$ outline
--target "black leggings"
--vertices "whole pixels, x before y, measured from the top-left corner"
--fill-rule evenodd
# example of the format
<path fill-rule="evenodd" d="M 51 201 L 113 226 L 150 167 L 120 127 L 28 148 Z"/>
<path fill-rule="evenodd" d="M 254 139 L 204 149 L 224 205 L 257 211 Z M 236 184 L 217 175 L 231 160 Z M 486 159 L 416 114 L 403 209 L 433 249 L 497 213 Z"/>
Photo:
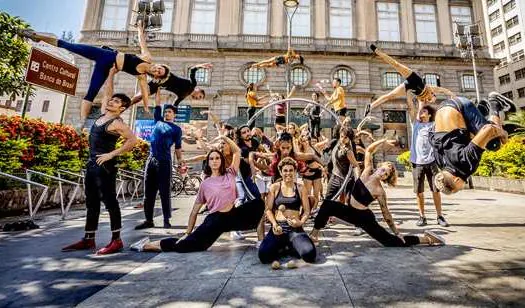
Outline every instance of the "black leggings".
<path fill-rule="evenodd" d="M 330 200 L 334 197 L 342 186 L 344 182 L 345 179 L 334 174 L 332 174 L 327 185 L 327 191 L 325 195 L 325 199 Z M 343 195 L 350 196 L 352 190 L 354 186 L 355 178 L 351 176 L 345 188 L 342 193 Z M 352 172 L 354 171 L 349 171 Z"/>
<path fill-rule="evenodd" d="M 201 225 L 185 238 L 179 241 L 177 238 L 167 238 L 160 241 L 161 250 L 164 252 L 177 252 L 182 253 L 204 251 L 208 249 L 220 236 L 223 232 L 249 230 L 256 229 L 262 217 L 265 207 L 264 202 L 260 199 L 255 199 L 246 202 L 241 206 L 232 208 L 229 212 L 215 212 L 207 216 Z"/>
<path fill-rule="evenodd" d="M 313 138 L 319 138 L 320 136 L 320 117 L 316 117 L 310 116 L 308 122 L 310 133 L 310 137 Z"/>
<path fill-rule="evenodd" d="M 157 192 L 160 194 L 161 203 L 164 221 L 168 221 L 171 217 L 171 211 L 172 213 L 170 193 L 172 166 L 171 161 L 159 161 L 153 157 L 149 157 L 145 166 L 144 189 L 144 212 L 146 221 L 153 222 L 153 215 Z"/>
<path fill-rule="evenodd" d="M 255 107 L 249 107 L 247 110 L 247 112 L 248 120 L 252 119 L 255 114 L 257 110 L 257 108 Z M 249 128 L 252 129 L 256 126 L 255 125 L 256 119 L 250 124 Z"/>
<path fill-rule="evenodd" d="M 404 236 L 403 240 L 399 237 L 392 234 L 379 225 L 373 213 L 370 209 L 363 210 L 342 204 L 342 203 L 329 200 L 325 200 L 322 205 L 314 221 L 314 228 L 319 230 L 325 227 L 330 216 L 334 216 L 358 227 L 362 229 L 372 237 L 386 247 L 407 247 L 420 244 L 420 239 L 416 236 Z"/>
<path fill-rule="evenodd" d="M 267 234 L 260 245 L 258 255 L 260 260 L 263 264 L 267 264 L 279 259 L 280 255 L 280 251 L 287 247 L 292 248 L 292 252 L 297 256 L 301 258 L 306 262 L 310 263 L 314 263 L 316 259 L 316 249 L 314 244 L 308 235 L 304 232 L 303 228 L 292 228 L 285 222 L 283 223 L 279 223 L 283 230 L 283 234 L 279 235 L 275 235 L 272 228 Z"/>
<path fill-rule="evenodd" d="M 89 160 L 86 169 L 85 182 L 86 208 L 87 212 L 86 217 L 85 232 L 90 233 L 96 231 L 98 226 L 101 205 L 101 201 L 104 202 L 110 218 L 111 231 L 115 232 L 121 230 L 121 214 L 116 192 L 116 180 L 117 168 L 115 167 L 109 162 L 99 165 Z"/>

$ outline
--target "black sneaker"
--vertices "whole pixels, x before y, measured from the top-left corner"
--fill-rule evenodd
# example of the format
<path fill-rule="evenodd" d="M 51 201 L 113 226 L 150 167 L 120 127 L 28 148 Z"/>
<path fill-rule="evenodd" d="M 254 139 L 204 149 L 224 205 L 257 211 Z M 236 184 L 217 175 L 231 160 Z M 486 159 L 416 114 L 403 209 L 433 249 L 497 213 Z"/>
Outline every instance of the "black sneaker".
<path fill-rule="evenodd" d="M 153 228 L 154 227 L 154 223 L 149 221 L 145 221 L 139 225 L 138 224 L 135 228 L 135 230 L 140 230 L 149 228 Z"/>
<path fill-rule="evenodd" d="M 516 107 L 512 100 L 496 92 L 490 92 L 488 96 L 489 106 L 490 104 L 491 111 L 495 111 L 497 112 L 501 111 L 508 112 L 516 112 Z"/>
<path fill-rule="evenodd" d="M 416 223 L 417 226 L 423 226 L 427 225 L 427 221 L 425 217 L 420 216 L 419 220 Z"/>
<path fill-rule="evenodd" d="M 163 228 L 168 229 L 172 227 L 172 226 L 169 221 L 164 221 Z"/>
<path fill-rule="evenodd" d="M 449 225 L 446 220 L 445 220 L 443 216 L 438 216 L 437 219 L 437 224 L 438 224 L 443 227 L 448 227 Z"/>
<path fill-rule="evenodd" d="M 364 118 L 365 118 L 370 114 L 371 110 L 371 104 L 367 104 L 365 108 Z"/>
<path fill-rule="evenodd" d="M 488 101 L 484 99 L 482 99 L 477 105 L 478 110 L 479 110 L 484 117 L 487 117 L 490 113 L 490 106 Z"/>

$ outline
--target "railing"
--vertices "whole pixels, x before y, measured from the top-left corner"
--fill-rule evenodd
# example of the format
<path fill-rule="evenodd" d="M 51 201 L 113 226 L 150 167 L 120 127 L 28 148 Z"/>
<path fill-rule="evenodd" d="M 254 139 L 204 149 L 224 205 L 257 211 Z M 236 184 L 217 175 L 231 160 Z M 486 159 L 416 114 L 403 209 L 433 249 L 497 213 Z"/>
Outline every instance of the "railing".
<path fill-rule="evenodd" d="M 49 187 L 46 185 L 35 182 L 28 179 L 21 178 L 7 173 L 1 172 L 0 171 L 0 176 L 16 181 L 27 184 L 28 202 L 30 218 L 33 219 L 37 212 L 44 198 L 48 191 Z M 33 204 L 31 194 L 31 185 L 37 186 L 42 188 L 44 189 L 39 199 L 38 200 L 35 208 L 33 208 Z"/>
<path fill-rule="evenodd" d="M 150 40 L 155 47 L 199 49 L 254 49 L 281 50 L 286 49 L 287 36 L 275 37 L 267 35 L 230 35 L 220 36 L 213 34 L 179 34 L 156 32 Z M 425 54 L 441 56 L 459 56 L 452 45 L 446 45 L 438 43 L 416 43 L 381 41 L 367 41 L 354 39 L 334 38 L 292 37 L 292 44 L 297 50 L 310 51 L 323 51 L 365 53 L 370 53 L 368 46 L 372 43 L 394 54 Z M 136 35 L 134 31 L 117 31 L 95 30 L 93 31 L 82 31 L 81 41 L 96 44 L 131 45 Z M 488 56 L 485 48 L 483 52 Z"/>

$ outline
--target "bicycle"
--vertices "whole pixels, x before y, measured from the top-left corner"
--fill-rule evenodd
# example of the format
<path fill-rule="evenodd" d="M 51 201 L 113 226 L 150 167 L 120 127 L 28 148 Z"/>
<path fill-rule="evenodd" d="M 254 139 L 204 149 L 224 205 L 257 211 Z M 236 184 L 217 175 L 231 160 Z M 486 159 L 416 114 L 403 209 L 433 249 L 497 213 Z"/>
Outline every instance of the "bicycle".
<path fill-rule="evenodd" d="M 195 173 L 189 173 L 188 170 L 192 168 L 185 166 L 174 166 L 172 169 L 172 186 L 171 188 L 173 197 L 177 196 L 183 191 L 188 195 L 193 195 L 197 194 L 200 186 L 201 180 L 200 176 Z"/>

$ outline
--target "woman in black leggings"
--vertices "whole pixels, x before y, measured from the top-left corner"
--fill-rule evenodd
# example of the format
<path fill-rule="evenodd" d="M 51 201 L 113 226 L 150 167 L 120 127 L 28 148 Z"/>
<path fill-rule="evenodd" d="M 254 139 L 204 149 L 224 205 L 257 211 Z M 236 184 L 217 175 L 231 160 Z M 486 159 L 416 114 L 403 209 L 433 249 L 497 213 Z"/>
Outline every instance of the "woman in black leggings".
<path fill-rule="evenodd" d="M 262 242 L 259 249 L 259 258 L 261 262 L 267 264 L 272 262 L 272 268 L 277 269 L 281 267 L 279 261 L 280 256 L 279 251 L 287 247 L 291 247 L 293 253 L 309 263 L 314 263 L 316 258 L 316 250 L 312 241 L 305 232 L 302 226 L 308 219 L 310 212 L 310 208 L 307 191 L 303 185 L 297 183 L 295 177 L 297 170 L 297 162 L 290 157 L 286 157 L 280 161 L 278 167 L 282 177 L 282 181 L 272 184 L 266 200 L 266 215 L 272 226 L 272 227 Z M 287 265 L 288 268 L 296 268 L 295 261 L 290 261 Z"/>
<path fill-rule="evenodd" d="M 49 36 L 44 35 L 30 30 L 24 30 L 19 34 L 36 42 L 43 41 L 47 43 L 67 50 L 95 62 L 88 90 L 83 100 L 81 111 L 81 120 L 79 124 L 83 125 L 90 112 L 93 101 L 109 75 L 110 69 L 114 66 L 118 69 L 136 77 L 139 81 L 140 88 L 142 95 L 145 111 L 149 112 L 148 105 L 148 87 L 146 75 L 159 79 L 163 79 L 169 76 L 169 67 L 165 65 L 155 64 L 151 62 L 151 55 L 147 47 L 145 38 L 144 29 L 141 23 L 137 26 L 141 54 L 137 55 L 124 53 L 108 48 L 101 48 L 89 45 L 72 43 Z"/>
<path fill-rule="evenodd" d="M 236 184 L 236 176 L 239 171 L 240 157 L 240 149 L 232 140 L 225 136 L 219 136 L 218 138 L 225 140 L 233 151 L 233 159 L 230 167 L 226 167 L 226 162 L 223 154 L 218 150 L 211 150 L 207 156 L 207 164 L 204 171 L 207 178 L 201 183 L 197 197 L 189 219 L 186 236 L 180 239 L 176 238 L 166 238 L 159 241 L 150 242 L 148 238 L 144 238 L 130 247 L 134 250 L 156 252 L 176 252 L 183 253 L 207 250 L 219 237 L 223 232 L 248 230 L 255 229 L 262 217 L 264 210 L 264 203 L 260 198 L 249 201 L 238 207 L 234 207 L 234 203 L 237 197 Z M 199 211 L 205 204 L 210 212 L 200 226 L 193 231 Z"/>
<path fill-rule="evenodd" d="M 314 241 L 318 241 L 320 229 L 325 227 L 330 216 L 334 216 L 363 229 L 367 233 L 383 245 L 389 247 L 405 247 L 420 244 L 444 244 L 444 240 L 439 236 L 429 231 L 425 231 L 424 236 L 407 236 L 399 237 L 399 233 L 393 221 L 387 206 L 387 202 L 386 193 L 381 184 L 381 182 L 394 186 L 397 180 L 397 176 L 394 164 L 390 162 L 383 162 L 378 168 L 374 170 L 373 165 L 373 155 L 380 145 L 387 143 L 393 146 L 395 141 L 388 141 L 385 139 L 381 139 L 368 146 L 365 152 L 365 167 L 361 175 L 354 185 L 350 199 L 347 205 L 335 201 L 329 200 L 324 201 L 314 223 L 314 228 L 310 235 Z M 384 218 L 388 225 L 395 235 L 390 233 L 378 224 L 373 213 L 368 207 L 374 200 L 378 201 Z"/>

